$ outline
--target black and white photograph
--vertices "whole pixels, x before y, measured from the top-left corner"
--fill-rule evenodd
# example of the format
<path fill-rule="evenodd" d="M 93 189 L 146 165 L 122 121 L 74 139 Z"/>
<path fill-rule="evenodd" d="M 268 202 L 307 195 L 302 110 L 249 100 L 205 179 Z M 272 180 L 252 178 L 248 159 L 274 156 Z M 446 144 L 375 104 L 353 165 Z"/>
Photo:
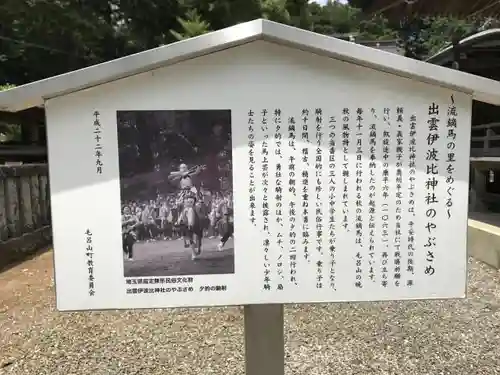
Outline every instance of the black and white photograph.
<path fill-rule="evenodd" d="M 123 253 L 125 277 L 175 276 L 189 275 L 228 274 L 234 273 L 234 233 L 231 128 L 231 110 L 158 110 L 154 111 L 117 111 Z"/>

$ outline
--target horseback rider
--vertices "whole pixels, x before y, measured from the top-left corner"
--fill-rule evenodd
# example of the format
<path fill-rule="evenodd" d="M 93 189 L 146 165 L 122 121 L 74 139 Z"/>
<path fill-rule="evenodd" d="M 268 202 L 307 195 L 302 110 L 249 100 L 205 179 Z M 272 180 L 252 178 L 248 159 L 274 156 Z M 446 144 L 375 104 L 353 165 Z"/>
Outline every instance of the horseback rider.
<path fill-rule="evenodd" d="M 193 168 L 189 169 L 186 164 L 182 163 L 179 167 L 178 171 L 174 171 L 169 174 L 169 180 L 179 180 L 179 189 L 180 189 L 178 198 L 183 202 L 185 197 L 188 193 L 194 193 L 200 199 L 199 192 L 194 183 L 193 178 L 199 174 L 203 170 L 203 166 L 197 166 Z"/>

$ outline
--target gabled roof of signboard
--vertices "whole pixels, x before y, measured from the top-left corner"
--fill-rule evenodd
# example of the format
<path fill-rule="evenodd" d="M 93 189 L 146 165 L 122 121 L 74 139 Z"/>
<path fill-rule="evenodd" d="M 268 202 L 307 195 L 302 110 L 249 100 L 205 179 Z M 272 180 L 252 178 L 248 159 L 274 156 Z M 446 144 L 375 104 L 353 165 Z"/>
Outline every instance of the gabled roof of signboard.
<path fill-rule="evenodd" d="M 266 20 L 259 19 L 189 39 L 67 73 L 0 92 L 0 110 L 14 112 L 44 104 L 44 100 L 120 79 L 154 69 L 247 43 L 260 39 L 291 47 L 397 75 L 453 89 L 471 94 L 474 99 L 496 105 L 500 105 L 500 82 L 415 60 L 383 51 Z"/>

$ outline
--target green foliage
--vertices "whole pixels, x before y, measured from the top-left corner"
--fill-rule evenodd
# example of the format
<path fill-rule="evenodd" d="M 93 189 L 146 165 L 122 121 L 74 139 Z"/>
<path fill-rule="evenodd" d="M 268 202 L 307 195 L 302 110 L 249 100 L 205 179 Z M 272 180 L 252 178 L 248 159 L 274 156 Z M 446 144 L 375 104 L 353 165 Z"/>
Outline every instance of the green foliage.
<path fill-rule="evenodd" d="M 460 39 L 480 31 L 499 26 L 498 20 L 490 19 L 479 19 L 465 20 L 450 16 L 449 17 L 437 16 L 403 22 L 399 29 L 400 43 L 405 52 L 405 56 L 421 60 L 438 52 L 442 49 L 451 44 L 454 38 Z"/>
<path fill-rule="evenodd" d="M 348 0 L 348 4 L 353 7 L 361 9 L 362 11 L 366 11 L 367 10 L 374 4 L 375 0 Z"/>
<path fill-rule="evenodd" d="M 326 35 L 353 35 L 358 40 L 378 40 L 399 38 L 407 56 L 422 59 L 429 53 L 435 52 L 451 41 L 453 35 L 462 35 L 499 25 L 495 19 L 469 21 L 448 17 L 439 17 L 423 20 L 421 24 L 407 23 L 392 25 L 385 18 L 364 13 L 373 0 L 350 0 L 349 5 L 332 0 L 323 6 L 303 0 L 140 0 L 26 0 L 1 0 L 0 5 L 0 85 L 9 82 L 21 84 L 44 78 L 195 36 L 257 18 L 264 18 L 299 27 Z"/>
<path fill-rule="evenodd" d="M 310 29 L 311 25 L 311 19 L 312 17 L 309 6 L 309 0 L 287 0 L 285 8 L 290 16 L 290 24 L 293 26 L 305 29 Z"/>
<path fill-rule="evenodd" d="M 0 85 L 0 91 L 3 91 L 8 89 L 16 87 L 14 86 L 16 85 L 8 84 L 3 84 L 5 85 Z"/>
<path fill-rule="evenodd" d="M 261 5 L 261 10 L 263 18 L 282 23 L 290 24 L 291 20 L 290 14 L 287 8 L 287 0 L 262 0 Z"/>
<path fill-rule="evenodd" d="M 409 20 L 405 19 L 402 23 L 398 31 L 399 33 L 399 38 L 398 43 L 400 48 L 404 51 L 404 55 L 407 57 L 419 60 L 423 60 L 428 56 L 429 50 L 427 43 L 426 44 L 428 38 L 430 26 L 430 20 L 420 18 Z"/>
<path fill-rule="evenodd" d="M 359 26 L 359 40 L 392 40 L 397 39 L 398 31 L 391 27 L 388 20 L 384 17 L 379 15 L 375 15 L 367 19 L 361 19 Z"/>
<path fill-rule="evenodd" d="M 487 28 L 496 27 L 498 22 L 491 20 L 464 20 L 453 17 L 435 17 L 429 20 L 428 34 L 426 40 L 427 47 L 430 55 L 435 54 L 451 42 L 454 36 L 461 39 L 466 36 Z"/>
<path fill-rule="evenodd" d="M 5 143 L 15 141 L 20 142 L 22 138 L 21 130 L 21 126 L 13 124 L 8 124 L 0 123 L 0 143 Z"/>
<path fill-rule="evenodd" d="M 316 4 L 311 4 L 312 22 L 312 30 L 316 32 L 328 35 L 333 35 L 353 33 L 357 33 L 359 30 L 359 24 L 360 12 L 358 9 L 350 7 L 339 2 L 329 1 L 326 5 L 322 7 Z"/>
<path fill-rule="evenodd" d="M 384 40 L 395 39 L 397 36 L 397 31 L 391 28 L 387 20 L 381 16 L 374 16 L 366 17 L 361 10 L 339 2 L 330 0 L 326 5 L 322 7 L 314 3 L 310 5 L 312 16 L 312 30 L 319 33 L 329 35 L 345 35 L 347 34 L 355 36 L 357 40 L 367 41 L 376 40 Z"/>
<path fill-rule="evenodd" d="M 8 142 L 13 141 L 21 141 L 21 128 L 19 125 L 5 124 L 0 122 L 0 143 Z M 0 85 L 0 92 L 14 87 L 16 86 L 9 84 Z"/>
<path fill-rule="evenodd" d="M 186 19 L 179 17 L 177 19 L 182 28 L 182 32 L 178 32 L 174 30 L 170 30 L 171 34 L 178 40 L 182 40 L 201 35 L 210 31 L 210 24 L 202 19 L 198 13 L 196 9 L 190 9 L 186 14 Z"/>

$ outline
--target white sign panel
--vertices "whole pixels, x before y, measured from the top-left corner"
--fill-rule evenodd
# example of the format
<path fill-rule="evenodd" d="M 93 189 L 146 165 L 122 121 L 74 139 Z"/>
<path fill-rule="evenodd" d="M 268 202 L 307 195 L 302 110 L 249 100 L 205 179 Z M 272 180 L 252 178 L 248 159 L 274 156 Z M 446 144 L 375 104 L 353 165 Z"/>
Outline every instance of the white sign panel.
<path fill-rule="evenodd" d="M 294 303 L 463 297 L 465 292 L 469 156 L 469 131 L 471 100 L 468 95 L 418 83 L 281 47 L 278 53 L 265 42 L 231 52 L 232 67 L 214 61 L 229 61 L 225 51 L 191 62 L 205 67 L 203 87 L 190 91 L 195 85 L 184 82 L 196 68 L 185 64 L 160 70 L 156 77 L 144 75 L 50 101 L 47 105 L 58 307 L 63 310 L 230 305 L 262 303 Z M 298 74 L 298 67 L 279 60 L 285 56 L 310 60 L 308 79 L 293 88 L 287 78 Z M 259 97 L 244 92 L 258 92 L 259 82 L 282 84 L 282 96 L 264 92 Z M 220 95 L 209 95 L 222 82 L 230 82 L 236 76 L 241 93 L 220 89 Z M 264 61 L 271 67 L 263 78 L 253 68 Z M 179 88 L 174 94 L 164 91 L 166 81 Z M 67 125 L 71 118 L 79 125 Z M 389 87 L 383 92 L 380 81 Z M 365 82 L 355 81 L 362 74 Z M 60 157 L 66 149 L 71 155 Z M 193 96 L 180 98 L 191 91 Z M 299 90 L 310 92 L 310 98 Z"/>

